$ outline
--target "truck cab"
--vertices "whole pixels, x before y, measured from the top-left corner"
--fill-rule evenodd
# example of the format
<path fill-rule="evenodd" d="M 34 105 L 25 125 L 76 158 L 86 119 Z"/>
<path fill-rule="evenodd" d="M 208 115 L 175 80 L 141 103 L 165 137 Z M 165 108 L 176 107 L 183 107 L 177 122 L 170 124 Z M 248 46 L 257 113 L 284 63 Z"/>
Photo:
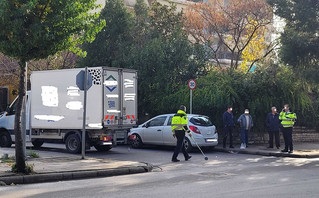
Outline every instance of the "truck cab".
<path fill-rule="evenodd" d="M 0 113 L 0 147 L 11 147 L 12 143 L 14 143 L 15 139 L 14 130 L 14 123 L 15 119 L 16 105 L 18 100 L 17 96 L 13 101 L 6 109 L 6 111 Z M 27 91 L 26 114 L 26 140 L 29 141 L 31 140 L 30 131 L 30 121 L 29 117 L 30 107 L 30 100 L 29 102 L 30 95 L 30 91 Z"/>

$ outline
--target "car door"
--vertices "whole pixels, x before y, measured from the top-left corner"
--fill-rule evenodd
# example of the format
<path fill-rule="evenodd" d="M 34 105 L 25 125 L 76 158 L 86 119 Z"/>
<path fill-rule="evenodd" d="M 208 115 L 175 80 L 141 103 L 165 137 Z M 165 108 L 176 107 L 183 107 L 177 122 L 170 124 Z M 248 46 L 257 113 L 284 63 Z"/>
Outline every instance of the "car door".
<path fill-rule="evenodd" d="M 173 116 L 174 115 L 170 115 L 167 122 L 164 127 L 163 130 L 163 143 L 164 145 L 168 145 L 172 146 L 176 145 L 176 140 L 173 136 L 173 134 L 171 128 L 171 124 Z"/>
<path fill-rule="evenodd" d="M 144 127 L 145 127 L 143 131 L 143 142 L 148 144 L 152 144 L 161 145 L 163 142 L 163 130 L 164 124 L 167 118 L 167 116 L 158 116 L 146 123 Z"/>

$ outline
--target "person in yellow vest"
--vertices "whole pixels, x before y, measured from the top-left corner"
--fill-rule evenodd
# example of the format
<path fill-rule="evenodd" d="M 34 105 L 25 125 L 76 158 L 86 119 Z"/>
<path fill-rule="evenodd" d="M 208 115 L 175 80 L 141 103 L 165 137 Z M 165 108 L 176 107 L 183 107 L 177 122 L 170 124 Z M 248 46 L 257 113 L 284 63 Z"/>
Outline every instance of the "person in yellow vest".
<path fill-rule="evenodd" d="M 172 157 L 172 162 L 177 162 L 181 161 L 177 159 L 177 157 L 180 151 L 182 150 L 185 160 L 186 161 L 187 161 L 193 156 L 190 156 L 187 152 L 185 148 L 184 143 L 185 134 L 186 132 L 191 136 L 190 130 L 188 128 L 187 123 L 188 123 L 186 111 L 186 107 L 182 105 L 181 105 L 179 109 L 172 119 L 172 121 L 171 128 L 173 133 L 173 137 L 177 139 L 177 144 Z"/>
<path fill-rule="evenodd" d="M 290 108 L 288 104 L 285 104 L 283 109 L 279 116 L 279 120 L 281 120 L 282 129 L 284 138 L 285 145 L 285 149 L 284 149 L 280 152 L 284 152 L 293 153 L 293 146 L 292 135 L 292 131 L 294 124 L 296 121 L 297 117 L 295 113 L 290 112 Z M 288 150 L 289 148 L 289 152 Z"/>

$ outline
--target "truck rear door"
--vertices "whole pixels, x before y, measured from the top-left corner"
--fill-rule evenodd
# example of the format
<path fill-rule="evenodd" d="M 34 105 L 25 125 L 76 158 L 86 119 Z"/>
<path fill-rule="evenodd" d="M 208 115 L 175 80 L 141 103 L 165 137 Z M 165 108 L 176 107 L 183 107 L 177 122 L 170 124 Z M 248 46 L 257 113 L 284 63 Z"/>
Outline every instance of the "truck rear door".
<path fill-rule="evenodd" d="M 137 74 L 135 70 L 130 70 L 115 68 L 103 68 L 103 79 L 104 101 L 104 126 L 110 128 L 117 128 L 121 126 L 120 128 L 125 127 L 130 127 L 136 124 L 137 110 Z"/>
<path fill-rule="evenodd" d="M 135 71 L 130 71 L 132 72 L 127 71 L 123 71 L 123 125 L 136 125 L 137 117 L 137 75 Z"/>

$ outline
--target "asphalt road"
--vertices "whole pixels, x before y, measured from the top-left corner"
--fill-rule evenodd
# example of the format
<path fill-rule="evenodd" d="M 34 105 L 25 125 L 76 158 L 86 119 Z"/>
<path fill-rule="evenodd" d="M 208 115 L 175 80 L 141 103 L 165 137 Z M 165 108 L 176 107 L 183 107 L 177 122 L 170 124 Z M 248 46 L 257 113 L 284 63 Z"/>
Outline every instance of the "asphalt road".
<path fill-rule="evenodd" d="M 133 149 L 129 150 L 127 146 L 120 146 L 107 153 L 98 153 L 94 151 L 90 151 L 86 153 L 88 157 L 109 158 L 120 160 L 129 160 L 152 163 L 156 166 L 153 172 L 142 174 L 93 179 L 36 184 L 0 187 L 0 198 L 34 197 L 57 198 L 70 197 L 116 197 L 123 198 L 128 197 L 132 198 L 151 197 L 194 197 L 199 198 L 210 197 L 233 197 L 258 198 L 269 197 L 292 198 L 319 197 L 319 159 L 306 159 L 268 157 L 228 153 L 205 152 L 210 160 L 205 161 L 203 156 L 198 152 L 192 153 L 193 158 L 186 162 L 182 160 L 180 163 L 171 163 L 170 161 L 173 150 L 170 148 L 160 148 L 152 147 L 144 149 Z M 69 155 L 64 150 L 62 145 L 58 146 L 54 149 L 45 148 L 38 151 L 41 156 L 64 155 Z M 182 154 L 178 158 L 183 159 Z"/>

